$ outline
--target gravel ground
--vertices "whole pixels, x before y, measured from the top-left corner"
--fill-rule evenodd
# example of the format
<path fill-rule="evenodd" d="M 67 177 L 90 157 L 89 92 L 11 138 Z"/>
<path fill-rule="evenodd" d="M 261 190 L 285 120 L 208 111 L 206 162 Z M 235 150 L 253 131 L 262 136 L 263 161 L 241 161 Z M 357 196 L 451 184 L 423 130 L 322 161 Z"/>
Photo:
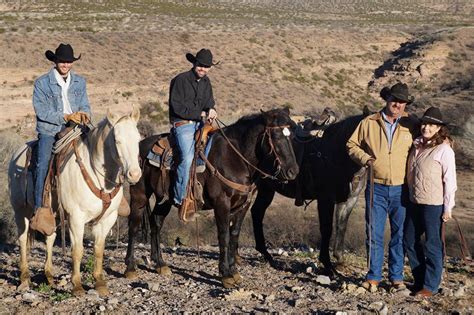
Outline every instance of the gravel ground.
<path fill-rule="evenodd" d="M 363 257 L 347 254 L 346 265 L 339 268 L 341 274 L 333 279 L 317 274 L 320 270 L 313 250 L 283 249 L 273 250 L 277 262 L 274 268 L 262 261 L 258 253 L 249 247 L 240 250 L 244 260 L 239 270 L 245 281 L 238 289 L 223 289 L 218 276 L 218 248 L 211 246 L 200 247 L 200 256 L 195 248 L 182 246 L 164 249 L 164 257 L 170 265 L 173 272 L 171 276 L 159 276 L 149 264 L 149 245 L 139 244 L 136 254 L 139 267 L 139 280 L 128 280 L 122 275 L 125 269 L 124 258 L 127 244 L 119 244 L 118 248 L 111 246 L 106 250 L 105 269 L 111 295 L 101 298 L 94 289 L 90 273 L 92 245 L 87 243 L 82 268 L 82 277 L 87 294 L 79 298 L 71 296 L 70 270 L 71 266 L 70 254 L 62 256 L 60 248 L 55 248 L 53 264 L 55 268 L 55 287 L 46 286 L 42 274 L 42 266 L 44 259 L 44 244 L 36 242 L 31 252 L 30 269 L 33 281 L 30 291 L 17 291 L 19 275 L 18 266 L 18 246 L 2 246 L 0 277 L 0 313 L 59 312 L 121 312 L 125 313 L 150 312 L 250 312 L 287 312 L 291 313 L 310 312 L 338 313 L 373 312 L 382 314 L 390 312 L 418 313 L 423 312 L 453 312 L 472 313 L 473 299 L 471 281 L 472 273 L 470 267 L 453 258 L 448 259 L 448 276 L 444 276 L 441 293 L 429 299 L 411 297 L 409 289 L 391 293 L 387 284 L 382 284 L 377 292 L 369 292 L 359 286 L 363 279 L 365 269 Z"/>

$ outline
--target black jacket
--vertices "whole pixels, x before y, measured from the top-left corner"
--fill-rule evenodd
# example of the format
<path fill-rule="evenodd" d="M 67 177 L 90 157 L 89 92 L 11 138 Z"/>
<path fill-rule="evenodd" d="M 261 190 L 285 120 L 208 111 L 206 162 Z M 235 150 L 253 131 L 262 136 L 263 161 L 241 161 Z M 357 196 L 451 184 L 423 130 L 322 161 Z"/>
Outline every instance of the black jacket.
<path fill-rule="evenodd" d="M 179 120 L 193 120 L 200 121 L 201 111 L 207 111 L 215 106 L 211 83 L 207 75 L 198 81 L 193 69 L 180 74 L 173 78 L 170 85 L 169 100 L 169 110 L 170 122 L 172 123 Z"/>

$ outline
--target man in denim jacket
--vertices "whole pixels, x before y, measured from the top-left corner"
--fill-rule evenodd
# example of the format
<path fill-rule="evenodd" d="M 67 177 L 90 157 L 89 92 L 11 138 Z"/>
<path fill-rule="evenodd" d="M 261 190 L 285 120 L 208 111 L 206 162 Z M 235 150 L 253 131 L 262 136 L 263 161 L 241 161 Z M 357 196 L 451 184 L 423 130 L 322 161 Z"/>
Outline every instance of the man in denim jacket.
<path fill-rule="evenodd" d="M 42 207 L 43 191 L 48 168 L 52 153 L 52 148 L 55 141 L 55 135 L 63 129 L 69 121 L 79 124 L 84 124 L 90 122 L 90 108 L 86 90 L 86 82 L 84 78 L 71 71 L 73 62 L 79 59 L 74 57 L 73 48 L 68 44 L 60 44 L 54 53 L 48 49 L 45 54 L 47 59 L 55 63 L 54 67 L 47 73 L 38 78 L 34 83 L 33 104 L 37 120 L 36 129 L 38 136 L 38 151 L 34 195 L 34 215 L 31 221 L 31 228 L 46 234 L 54 233 L 55 219 L 50 209 Z"/>

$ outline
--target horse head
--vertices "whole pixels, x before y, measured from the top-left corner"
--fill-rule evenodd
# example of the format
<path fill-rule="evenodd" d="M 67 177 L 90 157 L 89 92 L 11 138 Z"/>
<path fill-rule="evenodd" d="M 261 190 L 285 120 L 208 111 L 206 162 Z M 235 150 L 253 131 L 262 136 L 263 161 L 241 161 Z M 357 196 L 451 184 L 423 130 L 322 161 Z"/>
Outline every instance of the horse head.
<path fill-rule="evenodd" d="M 137 128 L 137 123 L 139 119 L 140 115 L 139 109 L 134 107 L 131 113 L 122 117 L 109 111 L 107 113 L 107 120 L 111 127 L 112 127 L 113 133 L 114 146 L 116 149 L 119 161 L 121 165 L 124 177 L 130 184 L 134 184 L 138 182 L 141 176 L 141 169 L 139 163 L 139 142 L 141 137 Z"/>
<path fill-rule="evenodd" d="M 291 142 L 292 134 L 296 126 L 290 117 L 288 108 L 282 109 L 275 109 L 264 112 L 262 110 L 262 116 L 264 121 L 265 129 L 262 140 L 262 148 L 266 155 L 265 161 L 274 161 L 271 165 L 267 162 L 265 168 L 270 168 L 276 178 L 283 181 L 286 181 L 295 179 L 299 171 L 299 169 Z"/>

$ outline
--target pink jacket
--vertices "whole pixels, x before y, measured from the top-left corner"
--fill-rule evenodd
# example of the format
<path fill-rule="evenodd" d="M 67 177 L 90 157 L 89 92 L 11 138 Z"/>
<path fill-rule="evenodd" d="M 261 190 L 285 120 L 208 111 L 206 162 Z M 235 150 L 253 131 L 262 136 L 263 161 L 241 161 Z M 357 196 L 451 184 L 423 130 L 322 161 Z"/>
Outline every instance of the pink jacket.
<path fill-rule="evenodd" d="M 433 159 L 440 164 L 442 172 L 443 196 L 444 211 L 451 212 L 455 204 L 455 191 L 457 190 L 455 156 L 454 152 L 450 145 L 441 144 L 434 154 Z M 411 150 L 408 161 L 408 167 L 407 180 L 408 184 L 412 189 L 415 182 L 414 177 L 414 164 L 413 162 L 425 148 L 422 136 L 414 140 L 414 148 Z"/>

